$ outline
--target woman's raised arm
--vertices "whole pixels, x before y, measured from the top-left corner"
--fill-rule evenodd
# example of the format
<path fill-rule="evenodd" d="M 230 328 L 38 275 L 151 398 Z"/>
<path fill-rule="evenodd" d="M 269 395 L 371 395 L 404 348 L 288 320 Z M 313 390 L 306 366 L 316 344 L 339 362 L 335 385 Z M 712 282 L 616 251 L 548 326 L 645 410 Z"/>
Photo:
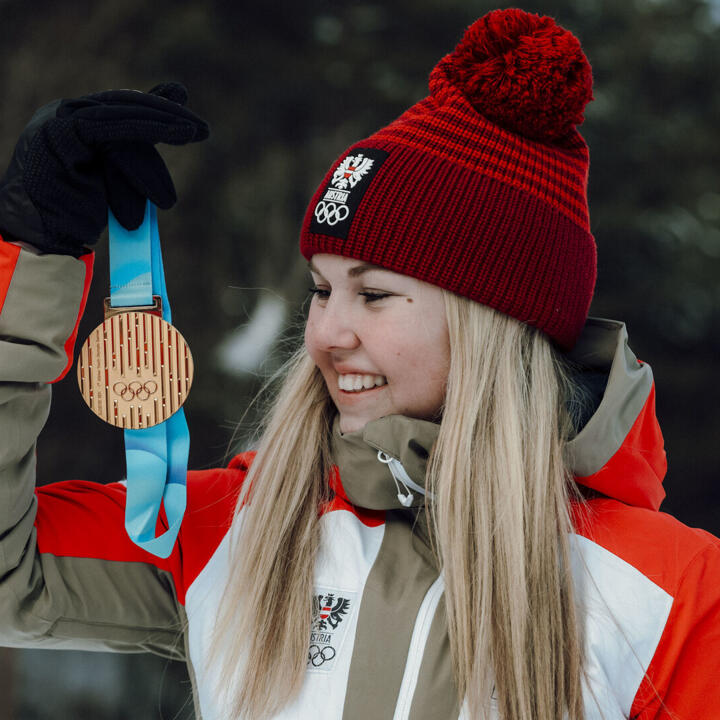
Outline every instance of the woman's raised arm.
<path fill-rule="evenodd" d="M 207 137 L 207 125 L 183 107 L 186 96 L 183 86 L 168 84 L 152 92 L 110 91 L 72 100 L 57 101 L 39 109 L 21 136 L 8 169 L 0 184 L 0 468 L 0 643 L 12 646 L 48 646 L 135 651 L 149 650 L 180 658 L 185 650 L 177 647 L 184 619 L 178 598 L 179 552 L 162 561 L 134 546 L 124 530 L 125 490 L 123 483 L 59 482 L 35 490 L 36 440 L 48 416 L 52 383 L 61 379 L 71 368 L 75 338 L 92 276 L 92 255 L 85 247 L 95 242 L 105 226 L 109 206 L 125 226 L 139 225 L 147 196 L 164 208 L 176 202 L 171 178 L 154 146 L 157 141 L 181 144 Z M 123 469 L 109 469 L 108 476 L 120 478 Z M 89 438 L 77 438 L 79 453 Z M 62 468 L 53 479 L 63 480 Z"/>

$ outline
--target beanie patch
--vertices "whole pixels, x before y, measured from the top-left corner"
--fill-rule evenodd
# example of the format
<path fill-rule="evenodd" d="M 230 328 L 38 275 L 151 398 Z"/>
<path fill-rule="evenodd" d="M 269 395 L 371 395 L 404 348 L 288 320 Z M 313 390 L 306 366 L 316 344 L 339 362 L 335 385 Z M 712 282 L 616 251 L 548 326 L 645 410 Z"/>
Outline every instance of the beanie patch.
<path fill-rule="evenodd" d="M 312 212 L 310 232 L 346 239 L 355 213 L 372 180 L 389 153 L 375 148 L 354 148 L 351 154 L 346 155 L 332 173 Z"/>

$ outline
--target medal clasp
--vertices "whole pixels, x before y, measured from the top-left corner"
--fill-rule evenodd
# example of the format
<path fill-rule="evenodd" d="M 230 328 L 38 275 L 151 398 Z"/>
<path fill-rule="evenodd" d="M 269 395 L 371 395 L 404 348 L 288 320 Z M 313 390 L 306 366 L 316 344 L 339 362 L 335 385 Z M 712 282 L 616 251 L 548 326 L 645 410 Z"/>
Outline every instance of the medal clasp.
<path fill-rule="evenodd" d="M 153 295 L 153 305 L 127 306 L 121 306 L 115 307 L 111 305 L 111 297 L 105 297 L 103 307 L 104 309 L 104 319 L 106 320 L 121 313 L 132 312 L 144 312 L 162 318 L 162 298 L 158 295 Z"/>

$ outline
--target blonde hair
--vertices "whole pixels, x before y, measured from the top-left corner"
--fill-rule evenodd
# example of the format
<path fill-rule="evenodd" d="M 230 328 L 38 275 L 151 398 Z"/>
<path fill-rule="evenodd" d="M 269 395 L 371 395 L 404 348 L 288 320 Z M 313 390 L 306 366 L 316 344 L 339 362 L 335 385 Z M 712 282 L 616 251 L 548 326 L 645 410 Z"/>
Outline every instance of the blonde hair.
<path fill-rule="evenodd" d="M 427 483 L 437 499 L 427 508 L 437 557 L 444 576 L 450 647 L 460 701 L 466 701 L 470 717 L 489 717 L 490 696 L 496 697 L 503 720 L 556 720 L 567 714 L 573 720 L 583 719 L 581 687 L 582 641 L 575 613 L 569 565 L 569 495 L 573 486 L 563 460 L 563 445 L 572 433 L 572 423 L 565 408 L 574 387 L 548 340 L 541 332 L 477 303 L 443 290 L 449 333 L 451 362 L 439 435 L 427 465 Z M 219 690 L 230 699 L 226 717 L 259 719 L 273 716 L 296 695 L 304 680 L 309 634 L 314 563 L 320 540 L 320 514 L 329 494 L 327 479 L 332 463 L 329 440 L 335 410 L 322 376 L 302 346 L 275 376 L 281 384 L 259 430 L 257 453 L 239 497 L 232 533 L 232 569 L 216 626 L 210 660 L 221 667 Z M 242 672 L 249 663 L 254 672 Z"/>
<path fill-rule="evenodd" d="M 434 537 L 444 576 L 451 654 L 460 697 L 466 699 L 471 717 L 488 717 L 491 694 L 497 698 L 499 714 L 506 720 L 556 720 L 567 715 L 574 720 L 583 718 L 581 686 L 582 644 L 575 612 L 569 557 L 569 494 L 575 486 L 563 460 L 563 446 L 574 430 L 565 405 L 574 388 L 560 359 L 543 333 L 506 315 L 447 293 L 445 298 L 452 355 L 443 418 L 427 471 L 429 487 L 436 497 L 429 509 L 435 530 Z"/>

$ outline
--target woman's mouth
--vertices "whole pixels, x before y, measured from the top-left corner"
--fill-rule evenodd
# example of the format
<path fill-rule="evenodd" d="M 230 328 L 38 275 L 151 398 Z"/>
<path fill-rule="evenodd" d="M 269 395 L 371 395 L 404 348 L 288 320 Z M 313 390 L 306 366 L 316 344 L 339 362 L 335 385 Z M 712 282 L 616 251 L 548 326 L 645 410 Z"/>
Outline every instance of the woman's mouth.
<path fill-rule="evenodd" d="M 382 387 L 387 384 L 387 379 L 383 375 L 357 374 L 342 374 L 338 376 L 338 389 L 342 392 L 347 394 L 362 393 L 369 392 Z"/>

